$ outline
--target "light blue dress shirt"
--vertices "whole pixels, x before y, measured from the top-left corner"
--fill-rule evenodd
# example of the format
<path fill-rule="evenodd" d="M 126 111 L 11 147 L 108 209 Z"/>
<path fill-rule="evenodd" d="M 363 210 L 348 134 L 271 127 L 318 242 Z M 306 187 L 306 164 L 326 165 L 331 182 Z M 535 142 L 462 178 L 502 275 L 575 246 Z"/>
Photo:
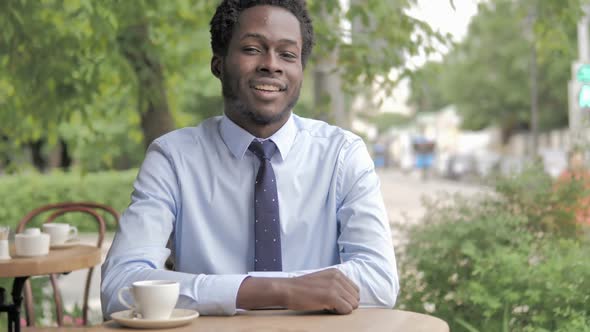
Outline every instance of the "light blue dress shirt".
<path fill-rule="evenodd" d="M 102 270 L 101 298 L 104 314 L 108 317 L 111 313 L 125 309 L 117 299 L 118 290 L 138 280 L 161 279 L 180 281 L 180 297 L 177 306 L 198 310 L 201 314 L 233 315 L 236 311 L 237 291 L 246 276 L 292 277 L 330 267 L 338 268 L 360 287 L 360 306 L 393 307 L 399 290 L 397 271 L 389 224 L 380 190 L 380 183 L 363 140 L 351 133 L 323 122 L 299 117 L 293 114 L 285 125 L 271 137 L 279 149 L 271 161 L 276 177 L 279 201 L 283 272 L 252 272 L 254 268 L 254 183 L 259 166 L 259 159 L 247 149 L 255 137 L 224 116 L 208 119 L 196 127 L 180 129 L 156 139 L 150 146 L 135 182 L 131 203 L 121 217 L 119 228 Z M 175 260 L 175 271 L 164 270 L 164 264 L 169 255 Z M 173 244 L 167 249 L 169 238 Z"/>

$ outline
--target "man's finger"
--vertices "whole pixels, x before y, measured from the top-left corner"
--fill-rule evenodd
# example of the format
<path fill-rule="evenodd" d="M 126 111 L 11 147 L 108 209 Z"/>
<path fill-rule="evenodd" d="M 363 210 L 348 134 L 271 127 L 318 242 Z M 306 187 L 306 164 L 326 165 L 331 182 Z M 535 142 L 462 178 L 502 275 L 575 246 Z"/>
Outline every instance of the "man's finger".
<path fill-rule="evenodd" d="M 360 291 L 358 286 L 349 278 L 346 275 L 342 274 L 343 280 L 342 284 L 346 291 L 359 301 L 360 299 Z"/>
<path fill-rule="evenodd" d="M 352 292 L 348 291 L 343 288 L 342 291 L 342 298 L 351 306 L 353 310 L 357 308 L 358 308 L 359 300 L 357 296 L 357 295 Z"/>
<path fill-rule="evenodd" d="M 335 313 L 340 314 L 350 314 L 353 310 L 353 306 L 349 303 L 343 299 L 338 299 L 340 300 L 337 300 L 333 309 Z"/>

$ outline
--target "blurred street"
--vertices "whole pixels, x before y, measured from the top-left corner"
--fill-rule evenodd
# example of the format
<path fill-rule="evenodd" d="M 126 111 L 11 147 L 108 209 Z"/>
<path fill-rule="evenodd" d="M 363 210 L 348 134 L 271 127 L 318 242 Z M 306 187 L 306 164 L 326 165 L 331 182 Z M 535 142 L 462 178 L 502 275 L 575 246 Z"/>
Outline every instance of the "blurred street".
<path fill-rule="evenodd" d="M 418 173 L 404 173 L 397 170 L 387 169 L 379 169 L 378 171 L 381 181 L 383 196 L 390 220 L 393 225 L 392 232 L 395 246 L 399 245 L 403 235 L 395 228 L 395 224 L 400 223 L 417 222 L 425 212 L 421 202 L 423 198 L 432 198 L 445 193 L 458 193 L 469 195 L 481 191 L 482 187 L 471 184 L 437 178 L 432 178 L 422 182 Z M 60 281 L 65 304 L 71 309 L 76 301 L 80 301 L 84 286 L 86 271 L 76 271 L 60 277 Z M 96 321 L 101 320 L 99 295 L 100 279 L 100 267 L 96 267 L 94 273 L 91 290 L 90 303 L 92 310 L 91 320 Z M 81 234 L 81 238 L 84 243 L 95 244 L 96 236 Z M 105 238 L 103 257 L 105 256 L 112 238 L 112 233 Z"/>
<path fill-rule="evenodd" d="M 422 203 L 423 199 L 440 198 L 441 196 L 448 197 L 454 194 L 471 195 L 484 190 L 484 188 L 470 183 L 461 182 L 445 179 L 438 177 L 432 177 L 424 181 L 422 181 L 418 172 L 402 172 L 398 170 L 390 169 L 380 169 L 378 173 L 380 177 L 383 197 L 389 216 L 394 245 L 394 247 L 398 247 L 403 240 L 403 234 L 396 228 L 396 224 L 405 224 L 418 222 L 424 214 L 425 209 Z"/>
<path fill-rule="evenodd" d="M 420 179 L 420 175 L 416 172 L 411 172 L 405 173 L 398 170 L 386 169 L 382 169 L 378 171 L 381 180 L 382 192 L 389 216 L 392 223 L 403 222 L 415 222 L 419 220 L 424 213 L 424 209 L 421 203 L 423 198 L 430 197 L 435 197 L 444 193 L 458 193 L 469 195 L 484 190 L 481 186 L 463 182 L 454 181 L 437 177 L 432 177 L 424 181 Z"/>

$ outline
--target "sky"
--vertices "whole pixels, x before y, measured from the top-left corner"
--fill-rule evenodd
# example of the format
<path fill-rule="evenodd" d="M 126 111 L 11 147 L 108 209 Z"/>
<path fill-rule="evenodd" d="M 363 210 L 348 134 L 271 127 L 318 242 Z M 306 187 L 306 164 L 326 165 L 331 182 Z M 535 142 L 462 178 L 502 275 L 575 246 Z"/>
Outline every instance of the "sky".
<path fill-rule="evenodd" d="M 453 0 L 454 8 L 451 4 L 451 0 L 419 0 L 417 6 L 407 13 L 429 23 L 432 28 L 444 34 L 450 33 L 456 42 L 460 41 L 465 37 L 471 17 L 477 13 L 477 4 L 482 0 Z M 423 57 L 415 60 L 419 63 L 428 60 Z M 434 59 L 440 59 L 441 55 L 434 55 Z M 447 50 L 441 49 L 443 53 Z"/>
<path fill-rule="evenodd" d="M 418 0 L 418 5 L 407 13 L 413 16 L 424 21 L 428 22 L 433 29 L 445 34 L 450 33 L 455 41 L 461 41 L 466 35 L 469 23 L 471 19 L 477 12 L 477 4 L 482 0 L 454 0 L 454 10 L 451 4 L 451 0 Z M 387 98 L 384 103 L 382 109 L 385 111 L 394 111 L 408 114 L 410 109 L 405 105 L 405 101 L 409 95 L 408 82 L 402 82 L 394 92 L 393 98 Z M 442 54 L 435 54 L 426 58 L 424 55 L 413 58 L 409 61 L 412 67 L 418 67 L 429 60 L 441 60 Z M 444 49 L 439 50 L 444 53 Z"/>
<path fill-rule="evenodd" d="M 472 16 L 476 14 L 477 10 L 477 5 L 481 0 L 454 0 L 455 9 L 452 8 L 450 0 L 419 0 L 417 7 L 409 12 L 412 16 L 419 18 L 428 22 L 434 29 L 438 29 L 445 33 L 450 33 L 459 40 L 465 36 L 469 22 Z"/>

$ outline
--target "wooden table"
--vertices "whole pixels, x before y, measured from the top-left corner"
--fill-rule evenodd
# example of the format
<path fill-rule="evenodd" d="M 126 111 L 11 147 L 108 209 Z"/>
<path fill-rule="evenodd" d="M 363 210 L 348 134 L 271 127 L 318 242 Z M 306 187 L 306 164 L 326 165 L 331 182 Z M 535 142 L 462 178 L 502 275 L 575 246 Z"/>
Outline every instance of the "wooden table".
<path fill-rule="evenodd" d="M 320 313 L 310 313 L 281 310 L 260 310 L 241 312 L 232 317 L 204 316 L 195 319 L 191 324 L 181 327 L 170 329 L 145 330 L 143 331 L 207 332 L 308 332 L 316 331 L 329 332 L 345 332 L 349 331 L 362 332 L 450 332 L 447 323 L 440 319 L 431 316 L 405 311 L 385 309 L 359 309 L 348 315 L 336 315 Z M 132 329 L 122 327 L 110 320 L 101 326 L 81 328 L 64 327 L 58 328 L 27 328 L 22 332 L 101 332 L 132 331 Z"/>
<path fill-rule="evenodd" d="M 1 295 L 0 312 L 8 312 L 8 331 L 20 332 L 20 308 L 22 300 L 22 290 L 25 282 L 28 277 L 38 275 L 44 275 L 56 273 L 64 273 L 95 266 L 101 262 L 101 253 L 99 248 L 91 246 L 81 245 L 77 245 L 69 248 L 50 250 L 48 255 L 28 258 L 15 257 L 14 251 L 11 252 L 12 260 L 0 261 L 0 277 L 15 277 L 11 293 L 12 297 L 12 304 L 4 304 L 4 298 L 5 290 L 0 288 Z"/>

